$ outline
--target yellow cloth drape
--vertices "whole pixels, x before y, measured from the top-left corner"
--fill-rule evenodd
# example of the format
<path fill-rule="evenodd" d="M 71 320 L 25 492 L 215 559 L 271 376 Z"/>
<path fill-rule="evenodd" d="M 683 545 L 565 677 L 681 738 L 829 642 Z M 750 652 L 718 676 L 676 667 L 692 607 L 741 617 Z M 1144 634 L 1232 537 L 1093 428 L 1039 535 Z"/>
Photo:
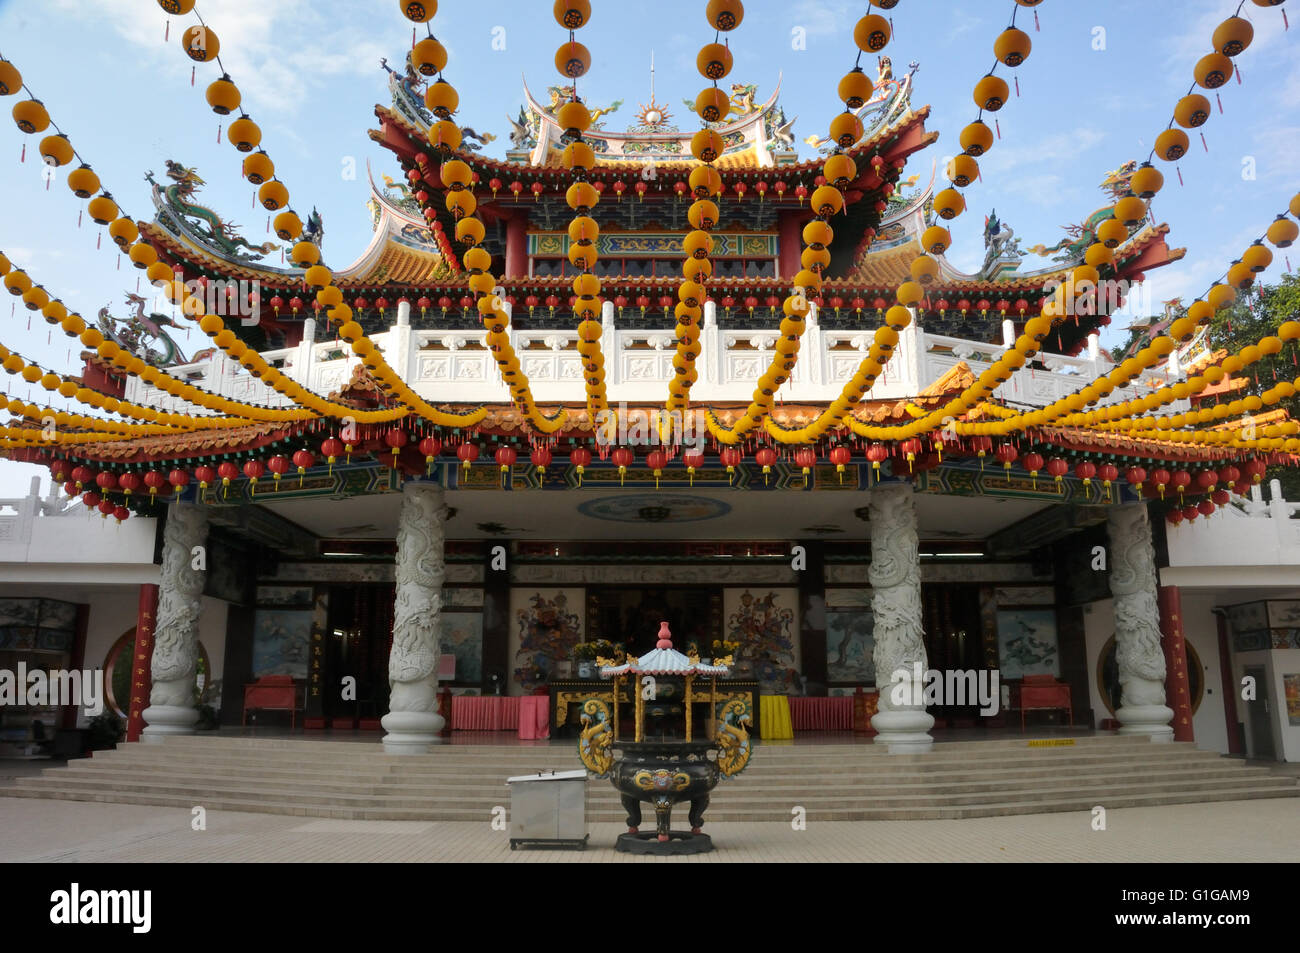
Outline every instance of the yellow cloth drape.
<path fill-rule="evenodd" d="M 788 697 L 784 695 L 762 695 L 760 699 L 760 737 L 768 740 L 793 739 L 793 732 Z"/>

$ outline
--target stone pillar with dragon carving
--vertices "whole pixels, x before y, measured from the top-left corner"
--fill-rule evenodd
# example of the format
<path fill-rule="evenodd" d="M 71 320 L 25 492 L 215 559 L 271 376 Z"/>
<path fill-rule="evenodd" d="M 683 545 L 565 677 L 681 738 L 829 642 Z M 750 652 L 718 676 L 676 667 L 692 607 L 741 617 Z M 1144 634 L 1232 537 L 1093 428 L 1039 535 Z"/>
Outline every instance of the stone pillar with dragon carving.
<path fill-rule="evenodd" d="M 1115 713 L 1121 724 L 1120 734 L 1147 734 L 1154 741 L 1173 741 L 1172 711 L 1166 704 L 1165 685 L 1166 669 L 1159 615 L 1156 572 L 1150 526 L 1146 504 L 1135 503 L 1111 508 L 1107 518 L 1110 543 L 1110 588 L 1113 597 L 1117 664 L 1121 691 L 1120 706 Z"/>
<path fill-rule="evenodd" d="M 390 691 L 389 712 L 380 721 L 387 733 L 383 740 L 384 752 L 395 754 L 415 754 L 424 752 L 437 741 L 445 720 L 438 714 L 436 698 L 442 588 L 445 574 L 443 521 L 446 513 L 441 486 L 411 481 L 404 487 L 397 538 L 395 606 L 389 668 Z"/>
<path fill-rule="evenodd" d="M 877 485 L 869 495 L 872 556 L 868 575 L 873 589 L 872 605 L 875 643 L 873 654 L 879 697 L 878 710 L 870 722 L 878 733 L 874 743 L 887 745 L 890 753 L 918 753 L 930 750 L 934 741 L 928 733 L 935 720 L 925 710 L 923 695 L 927 659 L 923 639 L 918 530 L 913 488 L 909 482 Z"/>
<path fill-rule="evenodd" d="M 165 527 L 151 669 L 150 704 L 141 714 L 146 726 L 141 735 L 141 741 L 156 742 L 168 735 L 192 734 L 199 716 L 195 696 L 199 621 L 206 569 L 206 558 L 197 562 L 195 548 L 205 545 L 208 531 L 208 513 L 196 505 L 174 502 L 169 505 Z"/>

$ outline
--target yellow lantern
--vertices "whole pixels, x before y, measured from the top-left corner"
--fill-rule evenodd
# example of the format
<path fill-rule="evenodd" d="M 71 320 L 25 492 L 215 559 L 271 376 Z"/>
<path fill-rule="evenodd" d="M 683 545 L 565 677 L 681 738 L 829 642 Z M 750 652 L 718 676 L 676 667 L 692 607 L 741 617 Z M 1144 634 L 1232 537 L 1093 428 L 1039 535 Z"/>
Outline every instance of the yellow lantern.
<path fill-rule="evenodd" d="M 181 38 L 181 44 L 187 55 L 196 62 L 207 62 L 215 60 L 219 54 L 220 42 L 215 32 L 204 25 L 194 25 L 185 30 Z"/>
<path fill-rule="evenodd" d="M 702 199 L 693 202 L 688 211 L 688 221 L 693 229 L 709 230 L 715 227 L 719 217 L 719 211 L 717 205 L 710 200 Z"/>
<path fill-rule="evenodd" d="M 1168 128 L 1158 135 L 1155 142 L 1155 154 L 1167 161 L 1176 161 L 1186 154 L 1189 142 L 1187 134 L 1180 129 L 1174 128 Z"/>
<path fill-rule="evenodd" d="M 950 220 L 963 212 L 965 208 L 965 202 L 961 193 L 954 189 L 949 188 L 938 192 L 933 199 L 933 207 L 936 213 L 941 219 Z"/>
<path fill-rule="evenodd" d="M 428 138 L 431 145 L 442 154 L 449 154 L 459 149 L 462 142 L 462 134 L 460 128 L 455 122 L 448 120 L 441 120 L 431 127 Z"/>
<path fill-rule="evenodd" d="M 108 224 L 118 217 L 121 212 L 109 192 L 105 192 L 89 201 L 87 208 L 88 214 L 95 223 L 101 225 Z"/>
<path fill-rule="evenodd" d="M 332 274 L 329 269 L 321 265 L 314 265 L 306 270 L 302 277 L 311 291 L 316 292 L 332 284 Z"/>
<path fill-rule="evenodd" d="M 826 161 L 823 168 L 823 174 L 830 183 L 838 188 L 842 188 L 857 178 L 857 170 L 856 165 L 852 158 L 844 154 L 836 154 L 829 157 Z"/>
<path fill-rule="evenodd" d="M 996 38 L 994 47 L 995 57 L 1004 64 L 1010 67 L 1015 67 L 1024 62 L 1031 50 L 1031 41 L 1029 35 L 1014 27 L 1009 27 Z"/>
<path fill-rule="evenodd" d="M 0 59 L 0 94 L 5 96 L 16 94 L 22 87 L 22 79 L 20 71 L 9 61 Z"/>
<path fill-rule="evenodd" d="M 410 54 L 411 63 L 420 74 L 426 76 L 433 76 L 442 72 L 446 65 L 448 57 L 447 51 L 440 42 L 430 36 L 416 43 Z"/>
<path fill-rule="evenodd" d="M 976 120 L 963 128 L 959 136 L 959 142 L 966 154 L 973 157 L 981 156 L 993 145 L 994 139 L 993 131 L 982 120 Z"/>
<path fill-rule="evenodd" d="M 205 98 L 214 112 L 220 115 L 228 115 L 239 107 L 241 100 L 241 95 L 237 87 L 226 73 L 220 78 L 209 85 L 205 93 Z"/>
<path fill-rule="evenodd" d="M 157 286 L 174 281 L 176 277 L 172 267 L 163 262 L 157 261 L 150 265 L 146 270 L 146 278 L 153 284 Z"/>
<path fill-rule="evenodd" d="M 734 64 L 733 56 L 728 47 L 722 44 L 713 43 L 704 45 L 697 57 L 697 68 L 702 75 L 711 80 L 719 80 L 729 74 Z"/>
<path fill-rule="evenodd" d="M 245 153 L 250 152 L 260 144 L 261 138 L 261 131 L 257 124 L 244 114 L 240 118 L 231 123 L 227 131 L 227 137 L 237 150 Z"/>
<path fill-rule="evenodd" d="M 718 195 L 722 187 L 721 175 L 713 168 L 707 165 L 701 165 L 692 170 L 688 179 L 689 186 L 692 194 L 698 198 L 704 198 Z"/>
<path fill-rule="evenodd" d="M 932 254 L 937 255 L 943 254 L 951 244 L 951 236 L 948 230 L 941 226 L 935 225 L 926 229 L 921 238 L 921 244 L 923 249 Z"/>
<path fill-rule="evenodd" d="M 1089 265 L 1095 267 L 1113 262 L 1114 254 L 1112 250 L 1102 243 L 1098 242 L 1089 246 L 1085 252 L 1085 262 Z"/>
<path fill-rule="evenodd" d="M 86 199 L 100 190 L 100 180 L 96 173 L 87 165 L 83 164 L 68 173 L 67 182 L 69 187 L 78 198 Z"/>
<path fill-rule="evenodd" d="M 1218 25 L 1212 35 L 1212 46 L 1221 54 L 1228 57 L 1234 57 L 1250 45 L 1253 38 L 1253 28 L 1250 22 L 1239 16 L 1234 15 L 1225 20 Z"/>
<path fill-rule="evenodd" d="M 910 281 L 906 281 L 901 284 L 897 290 L 896 297 L 899 303 L 903 305 L 915 305 L 923 299 L 924 295 L 924 290 L 918 282 Z"/>
<path fill-rule="evenodd" d="M 702 162 L 709 163 L 714 161 L 721 155 L 724 148 L 722 137 L 715 131 L 711 129 L 701 129 L 693 135 L 691 142 L 691 153 Z"/>
<path fill-rule="evenodd" d="M 440 78 L 426 89 L 425 96 L 426 107 L 437 117 L 441 119 L 446 119 L 456 112 L 459 102 L 458 94 L 452 85 L 445 80 Z"/>
<path fill-rule="evenodd" d="M 1204 55 L 1195 65 L 1193 72 L 1196 84 L 1206 89 L 1217 89 L 1221 87 L 1231 78 L 1234 68 L 1231 60 L 1224 54 L 1217 52 Z"/>
<path fill-rule="evenodd" d="M 885 48 L 891 37 L 892 30 L 889 21 L 885 18 L 876 14 L 868 14 L 860 19 L 854 27 L 854 40 L 859 49 L 865 52 L 877 53 Z"/>
<path fill-rule="evenodd" d="M 1237 289 L 1245 290 L 1254 282 L 1254 273 L 1250 267 L 1241 261 L 1234 261 L 1228 270 L 1227 275 L 1227 283 Z"/>
<path fill-rule="evenodd" d="M 558 124 L 568 134 L 579 133 L 588 129 L 592 121 L 590 113 L 582 103 L 571 100 L 560 107 L 555 114 Z"/>
<path fill-rule="evenodd" d="M 1273 254 L 1257 239 L 1243 254 L 1242 261 L 1253 273 L 1258 274 L 1266 270 L 1273 260 Z"/>
<path fill-rule="evenodd" d="M 49 114 L 39 100 L 29 99 L 20 101 L 13 106 L 12 115 L 20 131 L 28 134 L 32 134 L 44 131 L 50 124 Z"/>
<path fill-rule="evenodd" d="M 717 122 L 723 119 L 731 109 L 730 102 L 726 94 L 716 87 L 706 87 L 697 97 L 695 101 L 694 110 L 705 122 Z"/>
<path fill-rule="evenodd" d="M 472 217 L 466 217 L 457 222 L 455 232 L 457 240 L 465 244 L 472 246 L 479 244 L 484 238 L 485 230 L 481 221 Z"/>
<path fill-rule="evenodd" d="M 590 67 L 591 59 L 590 53 L 584 45 L 574 40 L 570 40 L 562 45 L 557 51 L 555 57 L 555 64 L 558 71 L 564 76 L 571 78 L 577 78 L 583 76 Z"/>
<path fill-rule="evenodd" d="M 438 8 L 437 0 L 399 0 L 399 6 L 403 15 L 413 22 L 420 23 L 426 22 L 434 17 Z"/>
<path fill-rule="evenodd" d="M 811 208 L 821 217 L 828 218 L 840 212 L 844 205 L 844 199 L 842 193 L 831 185 L 824 185 L 817 188 L 813 193 L 811 201 Z"/>
<path fill-rule="evenodd" d="M 272 226 L 277 236 L 283 240 L 288 241 L 298 238 L 302 232 L 302 224 L 300 218 L 292 209 L 288 209 L 275 216 Z"/>
<path fill-rule="evenodd" d="M 713 245 L 712 239 L 708 232 L 701 230 L 693 230 L 687 234 L 683 241 L 683 249 L 688 259 L 704 259 L 711 253 Z"/>
<path fill-rule="evenodd" d="M 1135 195 L 1127 195 L 1118 200 L 1113 209 L 1114 218 L 1124 225 L 1131 228 L 1139 224 L 1147 217 L 1147 205 Z"/>
<path fill-rule="evenodd" d="M 59 133 L 44 137 L 39 144 L 39 152 L 46 164 L 57 167 L 68 164 L 74 157 L 75 153 L 66 135 Z"/>
<path fill-rule="evenodd" d="M 1207 301 L 1203 300 L 1197 300 L 1187 309 L 1186 316 L 1194 321 L 1199 325 L 1207 325 L 1215 312 L 1214 306 Z"/>
<path fill-rule="evenodd" d="M 1007 83 L 999 77 L 989 74 L 980 79 L 974 88 L 973 97 L 976 104 L 981 110 L 994 111 L 1000 110 L 1008 99 L 1010 90 Z"/>
<path fill-rule="evenodd" d="M 287 188 L 280 180 L 274 179 L 264 183 L 258 190 L 258 199 L 262 206 L 268 210 L 274 211 L 284 207 L 288 203 L 289 193 Z"/>
<path fill-rule="evenodd" d="M 1269 227 L 1266 233 L 1267 238 L 1276 248 L 1289 248 L 1300 234 L 1300 227 L 1283 215 L 1279 215 Z"/>
<path fill-rule="evenodd" d="M 1115 248 L 1128 238 L 1128 228 L 1115 218 L 1109 218 L 1099 224 L 1096 231 L 1096 238 L 1109 248 Z"/>
<path fill-rule="evenodd" d="M 1163 174 L 1148 162 L 1144 162 L 1135 171 L 1130 180 L 1130 191 L 1137 197 L 1143 199 L 1150 199 L 1163 187 Z"/>
<path fill-rule="evenodd" d="M 130 259 L 135 267 L 142 270 L 146 269 L 158 259 L 157 253 L 152 246 L 144 242 L 138 242 L 130 247 L 128 254 Z"/>
<path fill-rule="evenodd" d="M 975 159 L 967 155 L 962 154 L 953 157 L 945 168 L 945 174 L 957 187 L 965 187 L 975 180 L 979 174 L 979 167 Z"/>
<path fill-rule="evenodd" d="M 266 152 L 260 150 L 246 156 L 242 163 L 242 173 L 249 182 L 255 185 L 260 185 L 272 178 L 274 174 L 274 163 Z"/>
<path fill-rule="evenodd" d="M 581 171 L 587 171 L 595 166 L 595 153 L 591 146 L 584 141 L 575 141 L 567 145 L 562 155 L 562 160 L 566 169 Z"/>
<path fill-rule="evenodd" d="M 1210 102 L 1206 97 L 1195 93 L 1190 93 L 1179 100 L 1175 107 L 1174 118 L 1177 123 L 1185 128 L 1195 128 L 1201 126 L 1208 120 L 1211 110 Z"/>
<path fill-rule="evenodd" d="M 709 0 L 706 9 L 706 18 L 710 26 L 721 32 L 728 32 L 736 28 L 743 21 L 744 11 L 742 0 Z"/>
<path fill-rule="evenodd" d="M 873 84 L 860 67 L 856 67 L 840 80 L 837 89 L 838 94 L 848 109 L 857 109 L 864 105 L 871 97 L 873 93 Z"/>
<path fill-rule="evenodd" d="M 472 192 L 468 190 L 450 191 L 445 195 L 445 205 L 448 211 L 452 213 L 454 217 L 459 218 L 472 215 L 477 208 L 477 201 Z"/>
<path fill-rule="evenodd" d="M 854 113 L 847 111 L 837 115 L 830 125 L 830 137 L 842 148 L 849 148 L 856 144 L 862 137 L 864 133 L 864 127 L 861 119 Z"/>

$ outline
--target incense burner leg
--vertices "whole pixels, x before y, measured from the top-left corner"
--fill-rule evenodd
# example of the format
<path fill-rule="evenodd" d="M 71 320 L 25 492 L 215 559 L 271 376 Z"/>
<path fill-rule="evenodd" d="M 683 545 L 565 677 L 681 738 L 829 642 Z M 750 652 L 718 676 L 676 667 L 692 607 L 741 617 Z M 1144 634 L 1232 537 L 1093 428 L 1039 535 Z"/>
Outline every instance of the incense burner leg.
<path fill-rule="evenodd" d="M 636 798 L 623 793 L 620 798 L 623 807 L 627 814 L 628 833 L 637 833 L 642 820 L 642 815 L 641 802 Z"/>
<path fill-rule="evenodd" d="M 657 795 L 654 801 L 656 820 L 656 829 L 659 842 L 665 842 L 670 839 L 672 802 L 670 798 L 665 795 Z"/>
<path fill-rule="evenodd" d="M 691 826 L 691 834 L 700 834 L 704 820 L 704 814 L 709 804 L 710 799 L 708 794 L 690 800 L 690 810 L 688 815 Z"/>

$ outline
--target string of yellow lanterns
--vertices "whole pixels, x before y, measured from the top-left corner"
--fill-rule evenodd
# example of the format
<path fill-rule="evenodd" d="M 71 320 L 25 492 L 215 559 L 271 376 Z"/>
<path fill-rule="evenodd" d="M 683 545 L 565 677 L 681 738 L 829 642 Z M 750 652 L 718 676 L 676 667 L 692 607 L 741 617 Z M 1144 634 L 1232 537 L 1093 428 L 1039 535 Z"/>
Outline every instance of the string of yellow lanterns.
<path fill-rule="evenodd" d="M 513 404 L 536 430 L 549 434 L 559 429 L 567 417 L 562 409 L 549 418 L 536 407 L 527 376 L 509 339 L 510 317 L 497 290 L 497 279 L 491 272 L 491 256 L 481 245 L 487 231 L 477 215 L 477 201 L 472 191 L 473 175 L 469 165 L 453 156 L 463 140 L 460 128 L 451 118 L 458 106 L 460 96 L 442 74 L 449 56 L 427 25 L 436 13 L 437 2 L 400 2 L 400 9 L 413 22 L 426 24 L 428 35 L 413 46 L 412 65 L 423 75 L 438 78 L 426 89 L 426 104 L 437 120 L 429 129 L 428 143 L 442 161 L 437 175 L 445 190 L 445 206 L 456 221 L 455 238 L 469 247 L 462 260 L 470 273 L 469 286 L 476 296 L 476 307 L 486 330 L 485 343 L 494 356 L 504 383 L 509 387 Z M 385 364 L 379 372 L 384 379 L 419 400 Z M 361 345 L 364 354 L 382 364 L 382 358 L 367 349 L 363 337 L 353 341 L 354 352 Z M 340 336 L 360 335 L 360 326 L 353 323 L 340 330 Z M 480 408 L 473 423 L 480 422 L 487 412 Z M 430 176 L 430 169 L 421 165 L 420 174 Z M 452 426 L 465 427 L 467 423 L 457 423 Z"/>
<path fill-rule="evenodd" d="M 688 210 L 688 219 L 691 229 L 684 238 L 683 280 L 678 289 L 678 301 L 674 311 L 677 322 L 675 330 L 676 344 L 666 409 L 669 415 L 686 410 L 690 403 L 689 394 L 699 375 L 694 363 L 701 352 L 701 323 L 708 282 L 714 273 L 710 256 L 714 247 L 711 231 L 719 222 L 719 209 L 715 201 L 722 191 L 722 178 L 713 165 L 724 149 L 722 138 L 712 124 L 723 124 L 731 108 L 729 98 L 718 86 L 718 81 L 728 75 L 733 65 L 733 57 L 728 44 L 718 43 L 719 35 L 733 31 L 741 24 L 745 13 L 742 0 L 712 0 L 706 5 L 705 18 L 715 32 L 714 42 L 704 45 L 697 57 L 697 69 L 712 85 L 701 91 L 695 100 L 694 110 L 702 121 L 702 128 L 691 138 L 692 155 L 701 162 L 688 176 L 688 187 L 694 200 Z M 670 415 L 664 425 L 671 426 Z"/>
<path fill-rule="evenodd" d="M 1079 411 L 1155 366 L 1179 345 L 1190 341 L 1201 327 L 1208 325 L 1216 312 L 1233 304 L 1237 290 L 1245 290 L 1271 263 L 1273 255 L 1263 243 L 1265 239 L 1282 249 L 1290 246 L 1300 234 L 1300 227 L 1281 214 L 1270 224 L 1262 237 L 1250 245 L 1241 262 L 1231 265 L 1224 281 L 1215 282 L 1205 295 L 1194 301 L 1184 316 L 1171 324 L 1167 333 L 1153 339 L 1139 353 L 1085 387 L 1038 410 L 1011 415 L 994 424 L 954 424 L 957 434 L 997 434 L 1043 425 Z M 1300 323 L 1292 321 L 1281 325 L 1278 336 L 1268 335 L 1257 345 L 1248 346 L 1192 379 L 1163 387 L 1145 397 L 1107 406 L 1074 419 L 1087 423 L 1089 414 L 1095 422 L 1102 416 L 1111 422 L 1131 418 L 1194 393 L 1249 364 L 1281 350 L 1282 341 L 1300 336 Z M 1288 211 L 1300 218 L 1300 193 L 1292 198 Z M 892 428 L 872 428 L 862 435 L 877 438 Z"/>
<path fill-rule="evenodd" d="M 942 255 L 952 243 L 948 228 L 935 224 L 921 235 L 922 252 L 909 265 L 910 277 L 895 290 L 896 304 L 886 311 L 883 326 L 877 328 L 868 353 L 836 399 L 806 427 L 788 430 L 769 417 L 764 422 L 766 431 L 781 444 L 813 444 L 831 430 L 843 426 L 846 417 L 855 434 L 864 426 L 851 415 L 854 408 L 870 391 L 895 353 L 900 333 L 912 323 L 911 308 L 921 302 L 941 270 L 935 256 Z M 994 40 L 995 64 L 974 86 L 973 96 L 978 112 L 975 120 L 964 128 L 958 138 L 964 151 L 949 162 L 944 171 L 952 186 L 934 195 L 933 206 L 937 215 L 947 222 L 963 212 L 967 206 L 959 188 L 966 188 L 979 178 L 978 158 L 993 146 L 994 133 L 982 119 L 984 112 L 998 112 L 1011 95 L 1007 82 L 995 74 L 999 64 L 1014 68 L 1026 61 L 1032 44 L 1027 34 L 1015 27 L 1015 13 L 1019 6 L 1036 6 L 1038 2 L 1016 2 L 1009 26 Z M 861 136 L 860 122 L 853 111 L 868 101 L 873 86 L 860 67 L 862 53 L 879 53 L 892 38 L 892 25 L 882 15 L 872 13 L 858 20 L 853 33 L 859 52 L 854 68 L 841 79 L 837 92 L 847 108 L 832 124 L 832 138 L 856 131 Z M 852 180 L 856 169 L 831 170 L 832 161 L 853 161 L 846 156 L 831 156 L 823 175 L 833 183 L 847 172 Z M 881 9 L 893 9 L 898 0 L 871 3 Z"/>
<path fill-rule="evenodd" d="M 593 122 L 590 113 L 577 94 L 577 79 L 587 72 L 591 59 L 588 49 L 576 40 L 575 33 L 589 22 L 592 10 L 588 0 L 554 0 L 553 15 L 558 24 L 568 30 L 568 40 L 556 51 L 555 62 L 557 70 L 570 85 L 569 100 L 556 110 L 556 117 L 566 142 L 561 158 L 565 168 L 573 173 L 574 181 L 566 191 L 566 201 L 574 215 L 568 227 L 570 245 L 569 260 L 578 270 L 572 285 L 576 299 L 574 307 L 578 333 L 577 350 L 582 361 L 587 413 L 593 422 L 608 409 L 600 317 L 602 302 L 598 297 L 601 287 L 599 279 L 592 271 L 598 259 L 599 226 L 592 215 L 601 195 L 587 179 L 596 162 L 594 149 L 582 138 Z M 615 432 L 618 427 L 611 414 L 610 424 Z"/>
<path fill-rule="evenodd" d="M 366 423 L 390 422 L 414 412 L 440 426 L 457 427 L 474 426 L 487 414 L 483 408 L 464 414 L 447 413 L 426 403 L 386 364 L 379 350 L 352 318 L 352 309 L 343 302 L 341 290 L 333 284 L 333 273 L 321 263 L 321 251 L 314 242 L 304 239 L 301 219 L 289 205 L 289 189 L 276 175 L 274 163 L 264 150 L 254 151 L 263 139 L 260 127 L 243 111 L 229 126 L 226 137 L 239 152 L 248 154 L 242 163 L 242 175 L 258 188 L 257 199 L 266 210 L 277 213 L 271 225 L 280 239 L 295 242 L 289 256 L 294 265 L 304 269 L 304 281 L 332 320 L 342 325 L 339 336 L 347 340 L 384 389 L 405 406 L 375 411 L 363 411 L 333 402 L 314 393 L 267 363 L 255 350 L 248 349 L 217 315 L 202 315 L 200 326 L 222 350 L 294 402 L 320 415 Z M 219 62 L 220 42 L 215 32 L 204 23 L 192 0 L 158 0 L 165 11 L 175 14 L 194 12 L 200 23 L 182 33 L 182 48 L 195 62 Z M 223 66 L 223 75 L 208 87 L 205 95 L 214 112 L 227 116 L 237 109 L 243 97 Z"/>
<path fill-rule="evenodd" d="M 907 424 L 879 427 L 850 422 L 855 434 L 872 439 L 906 439 L 933 430 L 976 405 L 1034 356 L 1052 328 L 1064 321 L 1078 300 L 1094 294 L 1100 277 L 1099 268 L 1114 264 L 1114 249 L 1127 240 L 1130 229 L 1139 226 L 1148 214 L 1149 201 L 1164 185 L 1164 176 L 1147 161 L 1132 174 L 1128 192 L 1115 202 L 1110 217 L 1099 224 L 1092 243 L 1085 251 L 1084 260 L 1044 304 L 1040 316 L 1025 323 L 1025 333 L 971 387 L 949 402 Z M 1226 50 L 1235 56 L 1250 43 L 1250 24 L 1238 17 L 1221 23 L 1214 36 L 1215 52 L 1201 59 L 1193 70 L 1197 84 L 1207 89 L 1217 89 L 1231 77 L 1234 68 Z M 1146 350 L 1091 386 L 1100 397 L 1127 383 L 1174 348 L 1157 338 Z M 1175 121 L 1194 127 L 1208 119 L 1208 102 L 1185 96 L 1175 109 Z M 1176 161 L 1185 151 L 1185 134 L 1170 128 L 1152 151 L 1167 161 Z M 1253 270 L 1242 258 L 1231 267 L 1228 279 Z M 975 434 L 1007 433 L 996 425 L 972 424 Z M 1257 241 L 1246 254 L 1254 261 L 1270 253 Z M 1212 307 L 1204 320 L 1233 299 L 1215 303 L 1224 293 L 1212 292 Z M 935 200 L 935 209 L 942 215 L 941 193 Z M 963 145 L 968 132 L 974 142 L 974 129 L 963 130 Z M 953 159 L 954 163 L 969 158 L 964 154 Z M 1183 142 L 1182 152 L 1175 146 Z"/>

